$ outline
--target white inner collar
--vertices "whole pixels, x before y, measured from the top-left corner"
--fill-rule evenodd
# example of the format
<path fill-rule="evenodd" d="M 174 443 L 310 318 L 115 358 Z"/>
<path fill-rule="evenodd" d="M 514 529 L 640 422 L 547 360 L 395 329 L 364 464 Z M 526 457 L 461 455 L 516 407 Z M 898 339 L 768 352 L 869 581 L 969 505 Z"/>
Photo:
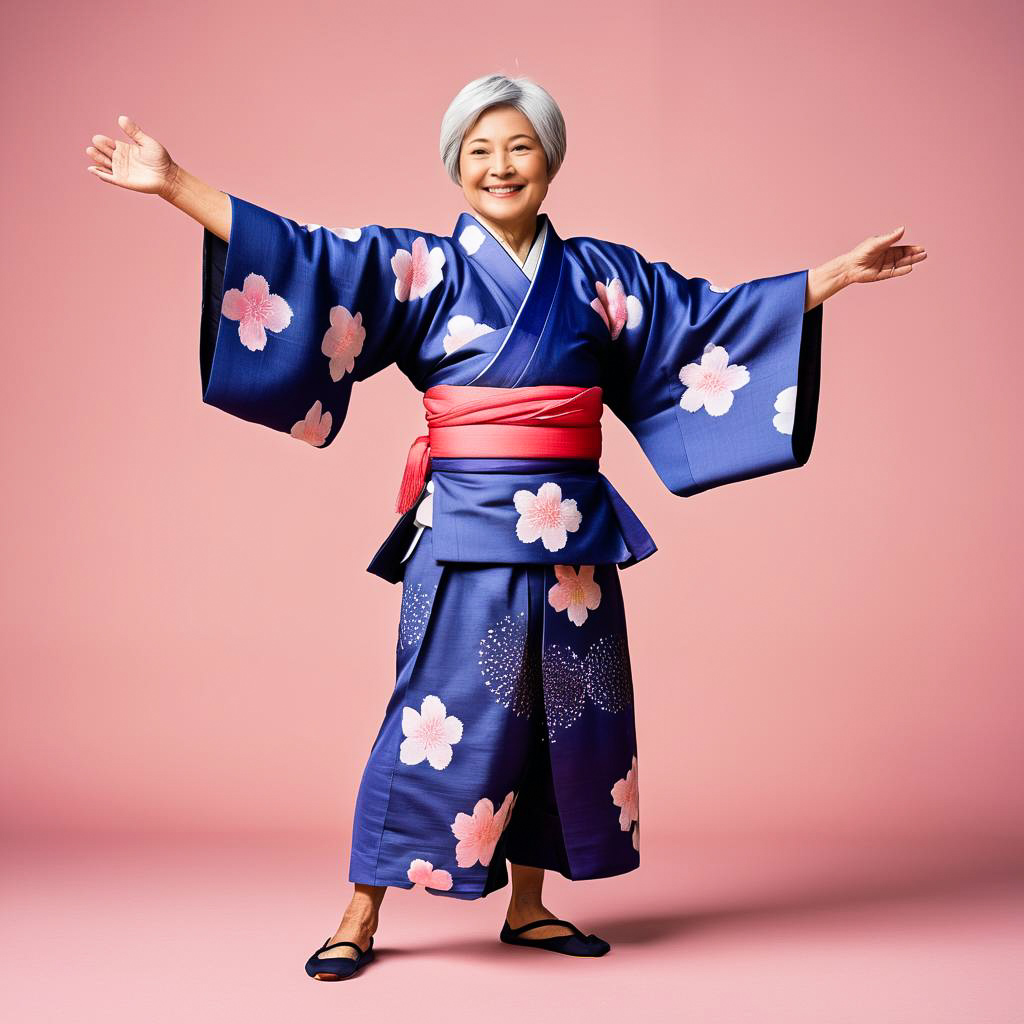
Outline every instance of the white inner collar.
<path fill-rule="evenodd" d="M 543 247 L 547 229 L 547 218 L 545 217 L 535 240 L 525 261 L 521 261 L 516 253 L 482 220 L 477 220 L 502 246 L 522 269 L 530 281 L 534 278 Z"/>

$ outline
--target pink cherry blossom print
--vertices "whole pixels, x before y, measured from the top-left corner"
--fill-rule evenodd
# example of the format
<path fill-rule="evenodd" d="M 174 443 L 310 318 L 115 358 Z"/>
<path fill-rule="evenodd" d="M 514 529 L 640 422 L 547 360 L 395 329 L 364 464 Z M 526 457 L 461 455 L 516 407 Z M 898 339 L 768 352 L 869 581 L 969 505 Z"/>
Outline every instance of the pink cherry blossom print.
<path fill-rule="evenodd" d="M 459 841 L 456 846 L 456 862 L 459 867 L 468 868 L 479 862 L 484 868 L 488 866 L 502 832 L 507 824 L 514 801 L 514 794 L 509 792 L 496 813 L 489 798 L 478 799 L 471 816 L 460 811 L 451 826 L 452 832 Z"/>
<path fill-rule="evenodd" d="M 331 429 L 332 417 L 330 412 L 322 413 L 321 400 L 316 400 L 302 421 L 295 422 L 290 431 L 291 436 L 315 446 L 323 446 Z"/>
<path fill-rule="evenodd" d="M 495 329 L 486 324 L 476 323 L 471 316 L 459 314 L 453 317 L 448 322 L 448 333 L 443 340 L 444 351 L 448 354 L 460 348 L 477 337 L 491 332 Z"/>
<path fill-rule="evenodd" d="M 590 304 L 600 315 L 608 328 L 612 339 L 617 339 L 623 328 L 632 328 L 638 325 L 642 317 L 643 311 L 642 302 L 635 296 L 626 294 L 622 284 L 618 278 L 614 278 L 606 285 L 599 281 L 594 283 L 598 296 Z"/>
<path fill-rule="evenodd" d="M 403 707 L 402 730 L 405 737 L 400 747 L 400 760 L 407 765 L 416 765 L 425 760 L 436 770 L 442 770 L 450 764 L 453 755 L 452 746 L 462 740 L 463 724 L 457 717 L 447 715 L 445 704 L 435 695 L 429 695 L 422 701 L 419 713 L 412 707 Z"/>
<path fill-rule="evenodd" d="M 632 837 L 632 844 L 635 850 L 639 853 L 639 831 L 640 827 L 639 820 L 637 820 L 634 827 Z"/>
<path fill-rule="evenodd" d="M 733 403 L 733 392 L 750 381 L 750 374 L 744 365 L 730 364 L 726 349 L 709 342 L 705 347 L 699 364 L 690 362 L 679 371 L 679 378 L 686 387 L 679 404 L 686 411 L 695 412 L 704 407 L 710 416 L 718 416 L 728 412 Z"/>
<path fill-rule="evenodd" d="M 639 805 L 637 759 L 635 754 L 632 759 L 632 766 L 624 778 L 616 781 L 610 791 L 613 803 L 621 808 L 619 818 L 619 823 L 621 831 L 628 831 L 632 821 L 638 821 L 639 815 Z"/>
<path fill-rule="evenodd" d="M 594 610 L 599 606 L 601 598 L 601 587 L 593 580 L 595 567 L 591 565 L 582 565 L 578 573 L 569 565 L 554 565 L 554 571 L 558 582 L 548 590 L 548 603 L 558 612 L 567 611 L 569 620 L 578 626 L 582 626 L 588 616 L 588 610 Z"/>
<path fill-rule="evenodd" d="M 239 321 L 239 337 L 242 344 L 252 351 L 264 350 L 267 340 L 266 329 L 276 333 L 288 328 L 294 313 L 282 296 L 270 293 L 267 279 L 256 273 L 250 273 L 245 277 L 242 290 L 231 288 L 224 293 L 221 312 L 226 318 Z"/>
<path fill-rule="evenodd" d="M 795 417 L 797 386 L 793 385 L 782 390 L 777 395 L 774 406 L 777 413 L 772 420 L 774 426 L 779 432 L 790 435 L 793 433 Z"/>
<path fill-rule="evenodd" d="M 399 301 L 413 300 L 424 297 L 443 279 L 441 269 L 445 262 L 445 255 L 442 249 L 436 246 L 428 251 L 427 243 L 423 236 L 417 236 L 414 240 L 411 251 L 399 248 L 391 259 L 391 266 L 396 276 L 395 295 Z"/>
<path fill-rule="evenodd" d="M 323 353 L 330 358 L 329 369 L 332 380 L 337 381 L 346 373 L 353 370 L 356 356 L 361 352 L 366 335 L 361 312 L 351 313 L 346 307 L 338 305 L 331 308 L 329 315 L 331 325 L 325 333 L 321 347 Z"/>
<path fill-rule="evenodd" d="M 431 888 L 443 891 L 451 890 L 453 883 L 452 876 L 448 871 L 434 868 L 432 863 L 417 857 L 411 861 L 406 876 L 414 883 L 414 887 Z"/>
<path fill-rule="evenodd" d="M 522 543 L 531 543 L 540 538 L 547 551 L 558 551 L 567 544 L 567 532 L 575 532 L 579 529 L 583 515 L 578 511 L 575 499 L 562 499 L 561 487 L 556 482 L 548 481 L 541 485 L 536 495 L 526 489 L 517 490 L 512 497 L 515 507 L 520 514 L 516 526 L 516 535 Z"/>

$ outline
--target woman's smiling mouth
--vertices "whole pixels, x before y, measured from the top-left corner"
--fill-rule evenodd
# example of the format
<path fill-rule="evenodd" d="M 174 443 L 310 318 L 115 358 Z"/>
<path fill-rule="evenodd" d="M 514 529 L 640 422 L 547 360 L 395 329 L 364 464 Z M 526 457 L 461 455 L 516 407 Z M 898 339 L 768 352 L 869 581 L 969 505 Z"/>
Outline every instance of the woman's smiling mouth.
<path fill-rule="evenodd" d="M 499 196 L 504 196 L 516 194 L 524 188 L 524 185 L 517 185 L 513 186 L 500 186 L 484 187 L 485 191 L 492 195 Z"/>

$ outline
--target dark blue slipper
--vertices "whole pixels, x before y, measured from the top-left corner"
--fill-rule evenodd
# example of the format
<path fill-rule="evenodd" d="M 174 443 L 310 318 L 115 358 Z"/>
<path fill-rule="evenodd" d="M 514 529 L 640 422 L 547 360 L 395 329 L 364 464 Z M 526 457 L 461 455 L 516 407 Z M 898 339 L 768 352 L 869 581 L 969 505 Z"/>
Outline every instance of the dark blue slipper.
<path fill-rule="evenodd" d="M 312 978 L 323 981 L 337 981 L 350 977 L 355 974 L 366 964 L 374 959 L 373 939 L 372 936 L 365 951 L 353 942 L 343 941 L 331 943 L 329 936 L 324 944 L 307 960 L 305 967 L 306 973 Z M 323 958 L 319 954 L 339 946 L 350 946 L 358 951 L 358 958 L 337 957 Z"/>
<path fill-rule="evenodd" d="M 533 947 L 579 957 L 593 957 L 605 955 L 611 948 L 609 943 L 593 934 L 585 935 L 569 921 L 558 919 L 540 919 L 514 929 L 509 924 L 506 920 L 499 936 L 501 941 L 509 944 Z M 522 932 L 544 925 L 562 925 L 572 930 L 573 934 L 537 939 L 522 938 Z"/>

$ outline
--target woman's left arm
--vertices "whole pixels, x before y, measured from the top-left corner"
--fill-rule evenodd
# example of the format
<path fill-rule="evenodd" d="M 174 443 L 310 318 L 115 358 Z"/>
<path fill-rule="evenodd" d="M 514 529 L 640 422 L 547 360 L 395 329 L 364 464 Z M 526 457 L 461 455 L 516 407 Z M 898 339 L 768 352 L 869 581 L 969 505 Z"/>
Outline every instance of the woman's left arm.
<path fill-rule="evenodd" d="M 914 264 L 925 259 L 927 254 L 923 246 L 895 245 L 896 240 L 903 234 L 904 225 L 889 234 L 881 236 L 871 236 L 851 251 L 837 257 L 818 267 L 808 271 L 805 311 L 810 310 L 848 285 L 889 279 L 910 273 Z"/>

